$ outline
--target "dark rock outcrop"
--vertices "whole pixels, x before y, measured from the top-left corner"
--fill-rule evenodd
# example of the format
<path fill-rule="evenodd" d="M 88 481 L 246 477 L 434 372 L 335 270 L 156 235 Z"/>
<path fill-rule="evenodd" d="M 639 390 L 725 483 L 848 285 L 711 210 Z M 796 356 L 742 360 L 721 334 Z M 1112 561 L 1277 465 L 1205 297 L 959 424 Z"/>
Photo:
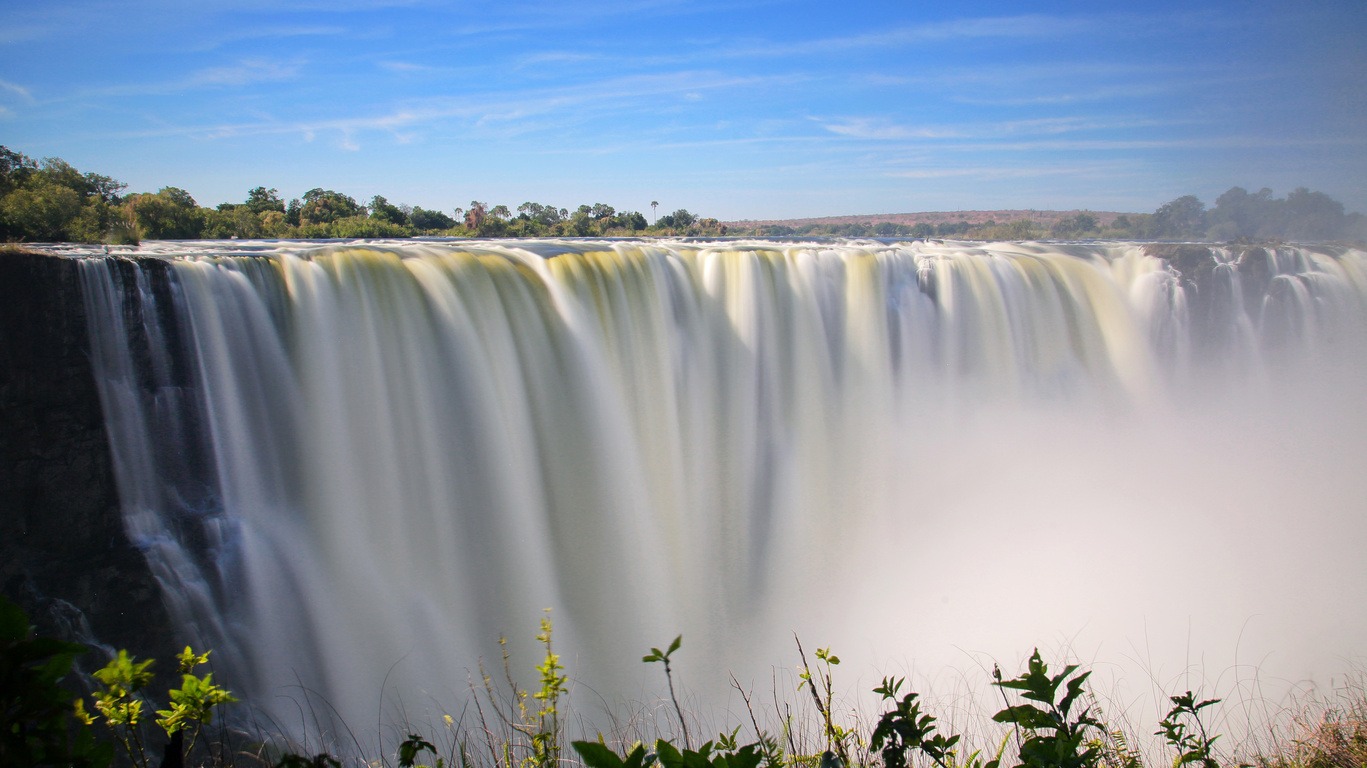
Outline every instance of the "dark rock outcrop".
<path fill-rule="evenodd" d="M 165 658 L 174 647 L 173 632 L 157 586 L 141 553 L 131 545 L 124 530 L 101 407 L 93 376 L 77 260 L 13 249 L 0 251 L 0 590 L 20 604 L 42 630 L 74 640 L 124 647 L 140 656 Z"/>

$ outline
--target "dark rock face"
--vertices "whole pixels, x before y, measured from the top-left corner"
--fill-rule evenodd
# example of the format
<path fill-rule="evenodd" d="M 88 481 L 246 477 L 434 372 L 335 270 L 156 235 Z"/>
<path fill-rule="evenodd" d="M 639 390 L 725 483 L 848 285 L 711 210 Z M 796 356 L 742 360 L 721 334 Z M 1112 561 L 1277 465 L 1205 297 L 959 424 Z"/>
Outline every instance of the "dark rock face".
<path fill-rule="evenodd" d="M 63 257 L 13 250 L 0 252 L 0 589 L 23 607 L 43 630 L 74 640 L 123 647 L 140 656 L 167 658 L 175 647 L 173 631 L 157 586 L 141 553 L 131 545 L 124 530 L 101 407 L 93 375 L 77 261 Z"/>
<path fill-rule="evenodd" d="M 1216 261 L 1209 247 L 1205 245 L 1195 244 L 1151 244 L 1145 246 L 1145 252 L 1149 255 L 1165 260 L 1187 281 L 1198 286 L 1206 281 L 1216 266 Z"/>

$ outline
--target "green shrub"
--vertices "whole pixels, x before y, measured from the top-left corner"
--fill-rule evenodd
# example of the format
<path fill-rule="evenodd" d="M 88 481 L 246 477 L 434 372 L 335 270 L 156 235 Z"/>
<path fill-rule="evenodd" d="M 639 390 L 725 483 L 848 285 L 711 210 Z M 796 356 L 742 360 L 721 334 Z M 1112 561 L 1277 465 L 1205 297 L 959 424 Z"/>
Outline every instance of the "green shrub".
<path fill-rule="evenodd" d="M 26 614 L 10 600 L 0 596 L 0 765 L 18 768 L 29 766 L 71 766 L 75 768 L 96 768 L 109 765 L 113 749 L 95 742 L 89 730 L 73 713 L 72 694 L 60 685 L 71 671 L 74 660 L 87 650 L 85 646 L 37 636 Z"/>

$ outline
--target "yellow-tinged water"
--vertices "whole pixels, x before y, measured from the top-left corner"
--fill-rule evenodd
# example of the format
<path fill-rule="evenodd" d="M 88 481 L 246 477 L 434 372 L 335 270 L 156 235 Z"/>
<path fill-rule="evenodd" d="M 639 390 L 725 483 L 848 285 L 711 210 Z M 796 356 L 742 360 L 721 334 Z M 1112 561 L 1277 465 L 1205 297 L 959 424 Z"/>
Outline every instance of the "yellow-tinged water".
<path fill-rule="evenodd" d="M 106 407 L 121 459 L 121 494 L 186 622 L 209 639 L 268 708 L 274 686 L 303 682 L 344 712 L 373 718 L 377 698 L 401 689 L 408 705 L 459 698 L 479 658 L 495 659 L 500 634 L 529 668 L 540 609 L 554 607 L 558 648 L 574 676 L 609 696 L 642 692 L 641 651 L 683 633 L 679 670 L 695 691 L 725 694 L 728 670 L 765 686 L 770 665 L 792 663 L 791 632 L 869 664 L 964 668 L 1000 657 L 1004 669 L 1036 645 L 1110 659 L 1143 657 L 1155 677 L 1181 673 L 1195 643 L 1219 676 L 1235 651 L 1258 654 L 1286 677 L 1322 672 L 1358 648 L 1367 627 L 1367 579 L 1356 544 L 1367 540 L 1367 392 L 1367 252 L 1283 247 L 1255 271 L 1219 248 L 1210 281 L 1197 286 L 1134 244 L 495 242 L 281 246 L 248 255 L 192 255 L 172 263 L 178 292 L 167 310 L 184 338 L 194 386 L 151 388 L 118 352 L 137 341 L 119 310 L 123 297 L 93 261 L 87 274 L 94 311 L 103 315 Z M 153 446 L 166 433 L 202 447 L 208 466 L 183 466 Z M 182 546 L 185 525 L 212 527 L 215 547 Z"/>

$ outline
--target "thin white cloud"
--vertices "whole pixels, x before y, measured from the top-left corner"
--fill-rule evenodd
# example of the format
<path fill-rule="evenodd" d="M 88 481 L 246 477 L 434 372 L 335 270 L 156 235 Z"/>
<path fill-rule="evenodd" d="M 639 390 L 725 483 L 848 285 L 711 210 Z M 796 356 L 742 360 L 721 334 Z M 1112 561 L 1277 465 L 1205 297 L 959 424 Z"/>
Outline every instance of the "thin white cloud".
<path fill-rule="evenodd" d="M 911 169 L 899 171 L 888 171 L 885 176 L 893 178 L 925 180 L 932 179 L 971 178 L 988 180 L 1032 178 L 1050 176 L 1078 176 L 1093 177 L 1099 175 L 1112 175 L 1118 171 L 1115 165 L 1080 164 L 1051 164 L 1036 166 L 959 166 Z"/>
<path fill-rule="evenodd" d="M 1169 83 L 1126 83 L 1118 85 L 1075 90 L 1063 92 L 1059 91 L 1026 96 L 971 96 L 951 95 L 950 100 L 956 103 L 972 106 L 1025 107 L 1040 106 L 1061 106 L 1119 100 L 1130 101 L 1169 93 L 1177 87 L 1190 87 L 1190 81 L 1174 81 Z"/>
<path fill-rule="evenodd" d="M 477 20 L 459 26 L 452 30 L 455 35 L 470 37 L 509 34 L 561 28 L 578 28 L 592 25 L 602 18 L 642 18 L 663 14 L 686 13 L 707 13 L 729 8 L 723 4 L 688 2 L 684 0 L 649 0 L 592 2 L 586 0 L 574 3 L 550 2 L 525 4 L 521 7 L 509 7 L 505 4 L 500 4 L 481 16 L 475 13 L 467 14 Z"/>
<path fill-rule="evenodd" d="M 901 27 L 875 33 L 817 41 L 814 45 L 829 49 L 845 49 L 869 46 L 885 46 L 991 38 L 1057 38 L 1074 36 L 1094 31 L 1100 22 L 1096 17 L 1069 17 L 1032 14 L 1015 16 L 966 18 Z"/>
<path fill-rule="evenodd" d="M 1070 17 L 1032 14 L 1016 16 L 967 18 L 896 27 L 878 32 L 801 40 L 768 41 L 764 40 L 723 40 L 697 53 L 712 58 L 802 57 L 817 53 L 837 53 L 954 42 L 979 39 L 1059 39 L 1093 33 L 1102 27 L 1104 20 L 1094 17 Z"/>
<path fill-rule="evenodd" d="M 267 82 L 286 81 L 298 78 L 304 67 L 304 60 L 281 61 L 262 58 L 251 58 L 238 61 L 234 64 L 200 69 L 175 80 L 159 82 L 122 84 L 89 91 L 82 95 L 105 96 L 152 95 L 165 95 L 212 88 L 237 88 Z"/>
<path fill-rule="evenodd" d="M 377 63 L 378 67 L 385 70 L 396 73 L 427 73 L 439 71 L 443 69 L 435 66 L 405 61 L 382 61 Z"/>
<path fill-rule="evenodd" d="M 223 10 L 231 10 L 235 11 L 257 9 L 273 12 L 310 12 L 335 14 L 360 13 L 426 5 L 437 5 L 431 0 L 201 0 L 197 5 L 201 7 L 217 7 Z"/>
<path fill-rule="evenodd" d="M 27 88 L 5 80 L 0 80 L 0 92 L 8 92 L 16 95 L 27 101 L 33 101 L 33 97 Z"/>
<path fill-rule="evenodd" d="M 657 75 L 634 75 L 577 85 L 544 89 L 511 96 L 469 97 L 431 99 L 375 115 L 314 120 L 271 120 L 200 127 L 167 127 L 127 134 L 140 137 L 186 135 L 209 139 L 265 135 L 298 134 L 310 141 L 317 135 L 339 136 L 339 145 L 349 149 L 356 148 L 362 135 L 373 132 L 386 133 L 398 140 L 413 142 L 420 130 L 440 128 L 482 131 L 496 137 L 507 137 L 539 130 L 561 129 L 569 122 L 582 119 L 591 108 L 595 117 L 619 109 L 639 109 L 643 100 L 667 98 L 688 99 L 690 94 L 737 87 L 755 87 L 774 80 L 755 77 L 738 77 L 706 72 L 685 72 Z"/>
<path fill-rule="evenodd" d="M 1166 125 L 1171 125 L 1171 121 L 1146 120 L 1118 117 L 1105 120 L 1079 116 L 951 125 L 905 125 L 877 117 L 847 117 L 817 122 L 828 132 L 848 138 L 881 141 L 890 141 L 952 139 L 997 139 L 1016 136 L 1046 136 L 1088 131 L 1128 129 Z"/>
<path fill-rule="evenodd" d="M 289 80 L 297 77 L 302 67 L 300 61 L 288 62 L 273 61 L 266 59 L 246 59 L 233 65 L 208 68 L 194 72 L 183 81 L 183 87 L 192 89 L 205 86 L 241 86 L 259 82 Z"/>
<path fill-rule="evenodd" d="M 272 40 L 306 37 L 332 37 L 346 35 L 348 30 L 344 27 L 333 25 L 309 25 L 307 26 L 272 26 L 244 29 L 220 35 L 204 41 L 190 49 L 205 51 L 253 41 Z"/>
<path fill-rule="evenodd" d="M 529 55 L 516 62 L 513 66 L 517 69 L 525 69 L 546 66 L 558 66 L 603 61 L 607 59 L 603 55 L 578 52 L 562 51 L 548 51 Z"/>

